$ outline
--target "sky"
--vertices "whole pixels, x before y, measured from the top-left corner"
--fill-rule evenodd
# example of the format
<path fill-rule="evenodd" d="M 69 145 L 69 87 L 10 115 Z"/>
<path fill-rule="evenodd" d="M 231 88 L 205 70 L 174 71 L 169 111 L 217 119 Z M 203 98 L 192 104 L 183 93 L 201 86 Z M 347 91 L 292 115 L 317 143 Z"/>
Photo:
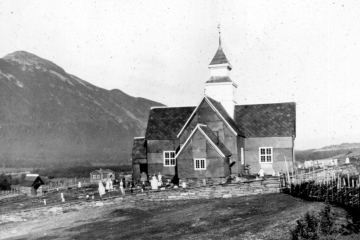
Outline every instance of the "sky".
<path fill-rule="evenodd" d="M 104 89 L 119 89 L 132 96 L 146 98 L 171 106 L 195 106 L 203 96 L 205 82 L 210 76 L 208 66 L 218 47 L 218 27 L 220 23 L 222 45 L 225 53 L 233 68 L 229 76 L 238 85 L 237 104 L 253 104 L 287 102 L 296 102 L 297 115 L 295 149 L 317 148 L 345 142 L 360 142 L 360 5 L 360 1 L 310 0 L 295 1 L 285 0 L 222 0 L 142 1 L 138 0 L 94 1 L 87 0 L 61 1 L 46 0 L 42 1 L 27 0 L 7 1 L 0 0 L 0 57 L 21 50 L 29 52 L 53 62 L 60 66 L 67 72 Z"/>

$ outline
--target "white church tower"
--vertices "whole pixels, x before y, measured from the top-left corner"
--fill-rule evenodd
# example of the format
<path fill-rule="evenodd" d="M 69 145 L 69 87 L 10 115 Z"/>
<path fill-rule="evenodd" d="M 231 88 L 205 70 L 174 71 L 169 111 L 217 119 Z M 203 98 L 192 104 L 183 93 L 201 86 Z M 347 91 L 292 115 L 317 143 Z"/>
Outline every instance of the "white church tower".
<path fill-rule="evenodd" d="M 205 83 L 205 95 L 219 102 L 220 102 L 231 118 L 234 118 L 234 110 L 236 103 L 236 93 L 237 85 L 230 79 L 229 74 L 232 68 L 231 64 L 230 64 L 225 55 L 222 49 L 220 35 L 219 38 L 219 46 L 217 51 L 209 66 L 211 78 Z"/>

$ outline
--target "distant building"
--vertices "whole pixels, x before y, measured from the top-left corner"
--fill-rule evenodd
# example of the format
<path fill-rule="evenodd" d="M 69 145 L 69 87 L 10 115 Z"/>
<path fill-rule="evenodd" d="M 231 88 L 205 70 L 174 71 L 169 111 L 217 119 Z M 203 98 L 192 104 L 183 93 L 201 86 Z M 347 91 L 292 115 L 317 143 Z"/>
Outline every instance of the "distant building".
<path fill-rule="evenodd" d="M 291 172 L 293 168 L 294 150 L 294 143 L 296 132 L 296 106 L 294 102 L 250 105 L 238 105 L 236 101 L 236 92 L 238 85 L 231 80 L 229 73 L 232 68 L 223 51 L 220 40 L 219 47 L 213 59 L 209 65 L 210 77 L 204 84 L 204 95 L 198 105 L 189 107 L 152 107 L 150 112 L 145 137 L 138 137 L 134 139 L 132 155 L 134 178 L 139 181 L 141 172 L 145 172 L 150 175 L 162 173 L 162 175 L 173 176 L 177 174 L 179 178 L 198 178 L 196 179 L 225 177 L 231 174 L 245 173 L 245 167 L 250 166 L 250 173 L 257 174 L 262 169 L 267 174 L 273 174 L 277 172 L 285 171 L 288 164 Z M 242 82 L 239 88 L 244 88 L 246 83 Z"/>
<path fill-rule="evenodd" d="M 315 160 L 309 160 L 304 162 L 304 164 L 305 168 L 316 167 L 335 166 L 356 162 L 358 162 L 360 158 L 360 151 L 359 149 L 355 149 L 346 153 L 337 155 L 330 158 Z"/>
<path fill-rule="evenodd" d="M 24 180 L 19 183 L 19 185 L 15 185 L 10 188 L 18 190 L 21 193 L 25 194 L 29 196 L 37 196 L 42 195 L 42 185 L 44 185 L 44 181 L 42 180 L 38 174 L 27 174 Z"/>
<path fill-rule="evenodd" d="M 96 170 L 90 173 L 90 181 L 91 183 L 96 182 L 96 183 L 100 181 L 104 181 L 108 178 L 115 178 L 115 172 L 109 169 L 101 169 L 101 168 L 98 170 Z"/>
<path fill-rule="evenodd" d="M 313 167 L 315 168 L 320 167 L 322 168 L 328 166 L 338 166 L 339 162 L 338 163 L 338 159 L 323 159 L 319 160 L 309 160 L 304 162 L 304 168 L 309 168 Z"/>

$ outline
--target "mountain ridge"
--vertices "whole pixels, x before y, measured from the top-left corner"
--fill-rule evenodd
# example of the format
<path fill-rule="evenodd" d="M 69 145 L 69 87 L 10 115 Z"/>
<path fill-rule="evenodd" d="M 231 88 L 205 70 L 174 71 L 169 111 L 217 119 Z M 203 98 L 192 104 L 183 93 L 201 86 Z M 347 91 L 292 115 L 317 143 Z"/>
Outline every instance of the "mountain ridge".
<path fill-rule="evenodd" d="M 150 107 L 155 106 L 163 106 L 163 104 L 142 98 L 133 97 L 118 89 L 106 90 L 93 85 L 72 74 L 68 74 L 65 70 L 52 62 L 25 51 L 17 51 L 0 59 L 0 128 L 0 161 L 3 165 L 20 164 L 58 164 L 65 163 L 70 164 L 75 161 L 86 162 L 119 162 L 129 164 L 132 141 L 133 137 L 144 134 Z"/>

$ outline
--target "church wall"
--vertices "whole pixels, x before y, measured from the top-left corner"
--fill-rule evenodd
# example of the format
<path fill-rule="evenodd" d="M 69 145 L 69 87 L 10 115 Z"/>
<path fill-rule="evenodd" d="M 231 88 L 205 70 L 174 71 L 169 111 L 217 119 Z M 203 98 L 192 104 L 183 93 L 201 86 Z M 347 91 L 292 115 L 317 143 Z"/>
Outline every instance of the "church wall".
<path fill-rule="evenodd" d="M 140 170 L 140 165 L 138 164 L 133 164 L 133 175 L 135 182 L 138 182 L 140 179 L 140 173 L 141 175 Z"/>
<path fill-rule="evenodd" d="M 198 114 L 197 112 L 189 124 L 185 129 L 180 137 L 180 146 L 182 146 L 188 138 L 193 130 L 196 126 L 198 123 Z"/>
<path fill-rule="evenodd" d="M 133 161 L 133 174 L 135 181 L 139 181 L 141 176 L 139 175 L 141 175 L 140 170 L 140 164 L 145 164 L 147 163 L 147 159 L 136 159 L 134 160 Z"/>
<path fill-rule="evenodd" d="M 245 159 L 245 138 L 238 136 L 237 137 L 237 161 L 233 167 L 232 168 L 232 173 L 236 174 L 239 173 L 244 173 Z M 243 155 L 241 155 L 241 149 L 243 149 Z M 237 172 L 234 171 L 238 170 L 237 171 Z"/>
<path fill-rule="evenodd" d="M 293 142 L 292 137 L 266 137 L 262 138 L 245 138 L 245 164 L 250 164 L 250 173 L 255 174 L 259 172 L 262 167 L 266 173 L 270 173 L 272 169 L 276 172 L 286 171 L 284 156 L 286 157 L 287 163 L 290 169 L 292 169 L 293 155 Z M 260 163 L 259 154 L 259 147 L 273 147 L 273 163 Z"/>
<path fill-rule="evenodd" d="M 219 155 L 219 154 L 215 149 L 206 139 L 200 132 L 196 132 L 191 141 L 185 148 L 179 156 L 177 160 L 178 172 L 179 177 L 184 179 L 189 178 L 197 178 L 199 179 L 215 177 L 225 177 L 228 173 L 228 159 L 227 161 Z M 194 170 L 194 158 L 206 158 L 206 170 Z"/>
<path fill-rule="evenodd" d="M 175 166 L 164 166 L 164 157 L 163 152 L 166 151 L 176 151 L 176 150 L 179 146 L 179 140 L 147 140 L 147 152 L 148 174 L 150 175 L 162 173 L 160 174 L 165 175 L 171 175 L 171 176 L 175 175 Z"/>

